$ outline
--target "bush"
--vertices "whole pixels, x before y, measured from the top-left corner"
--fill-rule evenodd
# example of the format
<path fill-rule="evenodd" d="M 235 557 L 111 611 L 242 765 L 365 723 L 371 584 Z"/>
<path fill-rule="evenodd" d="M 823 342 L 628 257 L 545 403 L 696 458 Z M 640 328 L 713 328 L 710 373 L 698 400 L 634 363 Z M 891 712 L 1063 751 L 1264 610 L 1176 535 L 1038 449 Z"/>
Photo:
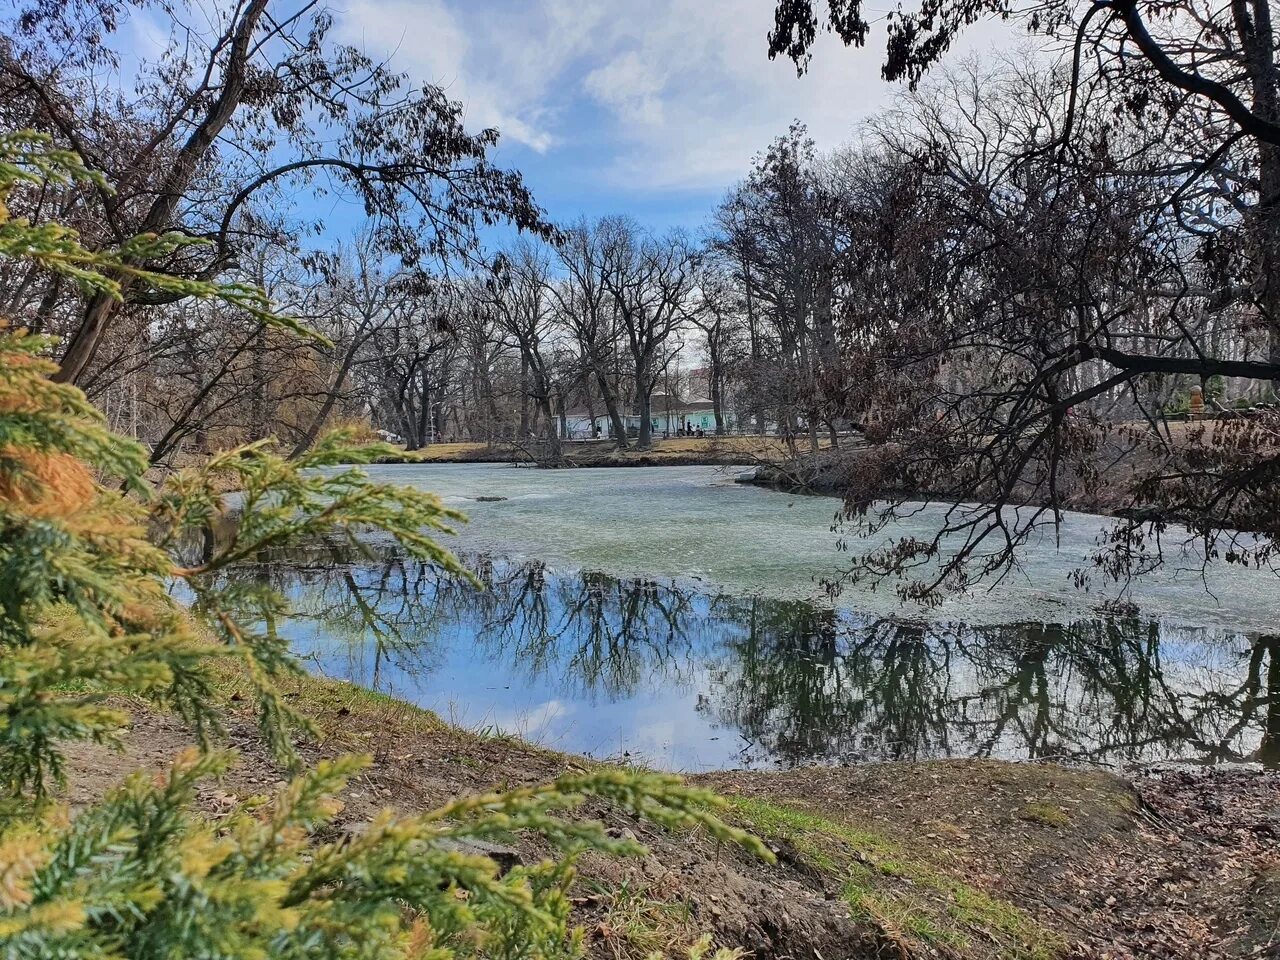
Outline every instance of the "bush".
<path fill-rule="evenodd" d="M 284 598 L 259 585 L 215 586 L 215 572 L 273 545 L 324 532 L 374 528 L 392 535 L 408 553 L 460 572 L 457 562 L 431 538 L 459 517 L 428 493 L 371 482 L 358 465 L 392 452 L 383 444 L 353 445 L 349 434 L 331 433 L 298 460 L 286 461 L 263 442 L 226 453 L 153 489 L 143 480 L 148 458 L 137 443 L 112 434 L 80 390 L 51 381 L 50 340 L 0 327 L 0 786 L 0 953 L 7 957 L 561 957 L 580 953 L 580 935 L 568 927 L 568 887 L 581 851 L 636 852 L 635 843 L 610 839 L 598 825 L 561 816 L 591 794 L 673 829 L 700 825 L 717 837 L 764 849 L 713 816 L 714 798 L 671 777 L 600 770 L 532 789 L 464 798 L 435 811 L 403 819 L 387 814 L 353 837 L 329 838 L 325 828 L 341 805 L 334 797 L 365 760 L 341 758 L 302 773 L 272 798 L 250 798 L 214 824 L 192 808 L 197 782 L 222 772 L 233 758 L 212 747 L 221 719 L 210 672 L 214 659 L 237 658 L 254 685 L 264 735 L 284 764 L 297 765 L 290 733 L 306 726 L 277 693 L 278 678 L 299 668 L 273 625 L 284 609 Z M 179 280 L 149 272 L 143 264 L 188 239 L 145 236 L 112 251 L 89 253 L 68 229 L 9 218 L 3 201 L 26 182 L 101 180 L 35 134 L 0 135 L 0 257 L 31 257 L 89 289 L 117 294 L 119 274 L 186 296 L 227 298 L 274 326 L 299 330 L 250 288 Z M 197 746 L 179 756 L 159 782 L 139 774 L 73 820 L 49 798 L 65 777 L 64 745 L 73 740 L 114 743 L 128 724 L 127 696 L 175 711 L 189 723 Z M 561 850 L 560 858 L 501 874 L 491 859 L 467 854 L 459 842 L 522 830 L 540 832 Z M 185 565 L 175 559 L 187 534 L 206 529 L 224 509 L 219 493 L 229 472 L 242 492 L 240 521 L 230 543 Z M 220 642 L 211 645 L 190 630 L 191 615 L 206 621 Z M 175 580 L 192 599 L 190 612 L 170 598 Z"/>

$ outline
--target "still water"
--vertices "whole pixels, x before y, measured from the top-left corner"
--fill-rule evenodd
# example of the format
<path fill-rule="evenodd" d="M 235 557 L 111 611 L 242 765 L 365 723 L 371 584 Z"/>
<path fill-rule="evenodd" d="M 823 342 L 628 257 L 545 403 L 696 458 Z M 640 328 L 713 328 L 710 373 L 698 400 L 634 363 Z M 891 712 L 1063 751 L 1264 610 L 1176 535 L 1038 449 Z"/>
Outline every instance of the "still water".
<path fill-rule="evenodd" d="M 338 541 L 313 543 L 245 565 L 232 576 L 268 579 L 290 596 L 295 612 L 281 630 L 314 670 L 408 698 L 470 729 L 519 734 L 553 748 L 683 770 L 959 756 L 1048 757 L 1115 764 L 1160 759 L 1280 761 L 1280 589 L 1271 573 L 1236 569 L 1204 576 L 1193 556 L 1127 593 L 1124 616 L 1101 612 L 1113 593 L 1074 590 L 1069 574 L 1084 562 L 1105 520 L 1071 515 L 1056 541 L 1047 537 L 1028 551 L 1023 569 L 994 589 L 952 599 L 937 609 L 904 608 L 889 591 L 847 587 L 833 602 L 820 584 L 843 566 L 832 525 L 837 501 L 789 495 L 733 484 L 733 472 L 712 468 L 637 468 L 551 472 L 486 465 L 376 467 L 378 478 L 430 488 L 472 518 L 449 542 L 475 572 L 483 589 L 401 556 L 385 541 L 369 537 L 360 551 Z M 928 529 L 927 512 L 897 532 Z"/>

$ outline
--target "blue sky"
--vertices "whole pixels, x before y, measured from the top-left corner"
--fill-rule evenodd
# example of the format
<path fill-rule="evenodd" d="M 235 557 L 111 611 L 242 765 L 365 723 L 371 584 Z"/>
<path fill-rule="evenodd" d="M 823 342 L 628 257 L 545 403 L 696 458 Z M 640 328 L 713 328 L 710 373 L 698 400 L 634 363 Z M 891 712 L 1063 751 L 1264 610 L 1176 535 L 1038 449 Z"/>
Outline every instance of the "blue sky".
<path fill-rule="evenodd" d="M 879 77 L 884 48 L 882 17 L 898 0 L 864 0 L 875 21 L 867 48 L 850 51 L 829 35 L 820 37 L 809 73 L 799 78 L 790 60 L 769 61 L 766 38 L 773 19 L 774 0 L 331 0 L 335 40 L 358 46 L 421 83 L 436 83 L 464 105 L 469 128 L 497 127 L 502 138 L 494 160 L 523 172 L 536 197 L 556 222 L 626 212 L 657 231 L 677 225 L 697 232 L 726 191 L 748 171 L 752 158 L 798 118 L 822 148 L 832 148 L 852 137 L 860 121 L 887 105 L 900 90 Z M 124 34 L 125 51 L 149 53 L 163 45 L 166 34 L 151 11 L 135 11 Z M 949 60 L 1007 45 L 1017 27 L 983 22 L 967 32 Z M 318 213 L 336 235 L 355 229 L 361 210 L 351 197 L 329 196 Z M 194 0 L 193 8 L 215 18 L 220 0 Z M 316 213 L 309 200 L 301 203 L 304 214 Z M 500 230 L 489 232 L 495 242 L 508 234 Z"/>
<path fill-rule="evenodd" d="M 696 230 L 725 191 L 747 171 L 751 157 L 798 118 L 824 148 L 848 139 L 858 121 L 888 102 L 895 90 L 878 77 L 884 35 L 875 34 L 868 49 L 850 52 L 829 36 L 820 42 L 811 72 L 799 79 L 790 61 L 768 61 L 765 38 L 772 19 L 772 0 L 526 0 L 337 0 L 337 38 L 361 46 L 422 81 L 438 83 L 466 106 L 469 126 L 496 126 L 504 136 L 496 159 L 523 172 L 539 200 L 557 221 L 624 211 L 656 229 L 681 225 Z M 965 47 L 981 49 L 1008 32 L 1006 27 L 981 26 Z"/>

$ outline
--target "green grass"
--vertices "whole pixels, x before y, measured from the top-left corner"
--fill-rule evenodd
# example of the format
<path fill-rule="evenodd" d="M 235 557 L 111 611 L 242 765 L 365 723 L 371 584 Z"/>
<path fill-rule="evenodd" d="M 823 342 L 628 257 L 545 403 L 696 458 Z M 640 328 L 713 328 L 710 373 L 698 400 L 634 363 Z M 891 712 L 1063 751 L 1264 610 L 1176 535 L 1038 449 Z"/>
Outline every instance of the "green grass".
<path fill-rule="evenodd" d="M 607 885 L 588 880 L 583 886 L 605 905 L 605 914 L 597 931 L 610 953 L 619 958 L 646 958 L 654 955 L 669 956 L 686 954 L 698 940 L 702 932 L 689 902 L 649 888 L 647 884 L 625 879 L 618 883 Z"/>
<path fill-rule="evenodd" d="M 278 686 L 292 708 L 312 719 L 324 734 L 340 734 L 348 728 L 421 732 L 437 732 L 446 729 L 446 725 L 434 712 L 397 698 L 346 682 L 304 674 L 280 678 Z M 238 695 L 249 699 L 253 688 L 239 662 L 229 659 L 214 665 L 215 691 L 221 699 L 231 700 Z"/>
<path fill-rule="evenodd" d="M 934 947 L 1002 960 L 1050 960 L 1066 951 L 1060 939 L 1017 907 L 962 882 L 897 841 L 801 809 L 756 798 L 729 798 L 729 808 L 741 825 L 767 841 L 786 843 L 805 864 L 836 881 L 853 917 L 880 925 L 888 934 Z"/>
<path fill-rule="evenodd" d="M 1020 814 L 1021 819 L 1035 822 L 1054 827 L 1064 827 L 1070 823 L 1070 818 L 1066 811 L 1054 804 L 1044 801 L 1032 801 L 1025 806 Z"/>

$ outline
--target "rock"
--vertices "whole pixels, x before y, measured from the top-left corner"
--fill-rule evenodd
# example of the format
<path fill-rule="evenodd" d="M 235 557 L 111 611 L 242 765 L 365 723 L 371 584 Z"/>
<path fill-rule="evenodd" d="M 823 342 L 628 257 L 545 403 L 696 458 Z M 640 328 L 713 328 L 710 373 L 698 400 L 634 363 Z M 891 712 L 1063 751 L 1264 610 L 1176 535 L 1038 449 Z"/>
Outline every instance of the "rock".
<path fill-rule="evenodd" d="M 504 874 L 523 863 L 523 858 L 519 851 L 513 848 L 481 840 L 471 839 L 443 838 L 435 842 L 440 848 L 471 856 L 485 856 L 493 860 L 498 864 L 500 873 Z"/>

